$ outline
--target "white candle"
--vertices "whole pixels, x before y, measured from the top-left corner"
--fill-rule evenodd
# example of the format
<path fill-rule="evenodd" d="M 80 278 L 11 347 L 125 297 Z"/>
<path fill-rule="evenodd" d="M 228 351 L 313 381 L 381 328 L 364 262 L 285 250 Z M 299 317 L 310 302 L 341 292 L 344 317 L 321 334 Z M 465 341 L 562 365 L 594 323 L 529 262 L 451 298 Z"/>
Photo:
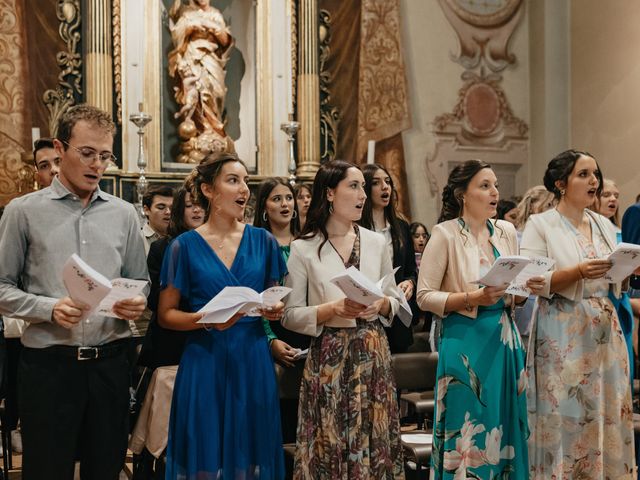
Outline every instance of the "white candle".
<path fill-rule="evenodd" d="M 375 162 L 375 141 L 373 140 L 369 140 L 368 143 L 367 160 L 367 164 L 374 164 Z"/>
<path fill-rule="evenodd" d="M 40 138 L 40 129 L 36 127 L 32 128 L 32 146 L 34 145 L 36 141 Z"/>

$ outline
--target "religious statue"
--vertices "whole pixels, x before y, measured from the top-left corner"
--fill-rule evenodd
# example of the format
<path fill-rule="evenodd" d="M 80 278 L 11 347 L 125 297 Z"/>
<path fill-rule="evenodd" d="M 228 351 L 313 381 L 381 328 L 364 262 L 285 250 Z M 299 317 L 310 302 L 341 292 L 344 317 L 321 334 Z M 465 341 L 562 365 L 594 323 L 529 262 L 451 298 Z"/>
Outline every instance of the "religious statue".
<path fill-rule="evenodd" d="M 180 107 L 174 118 L 182 119 L 177 131 L 183 141 L 178 161 L 182 163 L 197 163 L 209 153 L 219 151 L 233 151 L 233 142 L 225 133 L 223 115 L 226 91 L 225 80 L 225 67 L 233 43 L 233 39 L 220 11 L 211 5 L 209 0 L 188 0 L 188 4 L 183 5 L 183 0 L 175 0 L 169 12 L 170 23 L 169 27 L 174 46 L 168 57 L 169 76 L 178 80 L 178 86 L 174 87 L 175 97 Z"/>

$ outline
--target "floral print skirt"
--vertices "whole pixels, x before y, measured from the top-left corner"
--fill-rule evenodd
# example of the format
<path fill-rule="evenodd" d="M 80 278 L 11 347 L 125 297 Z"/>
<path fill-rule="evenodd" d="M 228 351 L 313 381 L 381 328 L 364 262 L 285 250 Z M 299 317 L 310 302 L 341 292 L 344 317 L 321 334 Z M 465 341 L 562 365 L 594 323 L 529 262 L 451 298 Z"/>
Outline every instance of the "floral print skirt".
<path fill-rule="evenodd" d="M 491 307 L 480 307 L 475 319 L 454 312 L 443 319 L 439 354 L 432 462 L 432 479 L 512 479 L 523 480 L 529 477 L 527 443 L 528 431 L 525 390 L 526 380 L 524 351 L 521 340 L 514 323 L 505 310 L 503 300 Z"/>
<path fill-rule="evenodd" d="M 319 480 L 404 479 L 398 407 L 393 377 L 388 343 L 382 325 L 377 321 L 370 322 L 358 320 L 356 328 L 325 328 L 320 336 L 312 340 L 304 370 L 301 388 L 294 473 L 294 479 Z"/>
<path fill-rule="evenodd" d="M 530 440 L 531 480 L 540 480 L 553 478 L 595 480 L 635 478 L 634 442 L 628 356 L 625 342 L 615 309 L 606 295 L 606 289 L 596 295 L 576 302 L 560 297 L 549 300 L 540 297 L 535 323 L 532 330 L 531 349 L 528 360 L 529 384 L 528 391 L 529 415 L 532 432 Z"/>

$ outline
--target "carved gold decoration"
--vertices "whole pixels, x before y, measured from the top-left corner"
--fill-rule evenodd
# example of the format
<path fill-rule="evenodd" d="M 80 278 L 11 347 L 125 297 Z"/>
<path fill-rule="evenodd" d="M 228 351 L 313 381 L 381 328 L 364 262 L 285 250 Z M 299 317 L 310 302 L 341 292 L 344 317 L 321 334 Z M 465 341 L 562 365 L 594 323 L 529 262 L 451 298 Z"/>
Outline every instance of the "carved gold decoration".
<path fill-rule="evenodd" d="M 515 57 L 508 51 L 509 41 L 517 25 L 524 13 L 523 0 L 503 0 L 491 2 L 475 2 L 471 0 L 439 0 L 442 10 L 455 31 L 459 40 L 459 53 L 451 58 L 456 62 L 468 70 L 476 69 L 483 61 L 493 72 L 503 71 L 508 65 L 515 63 Z"/>
<path fill-rule="evenodd" d="M 121 26 L 121 0 L 112 0 L 112 17 L 113 53 L 113 81 L 115 94 L 116 114 L 116 118 L 115 119 L 118 125 L 122 125 L 122 58 L 121 39 L 122 35 Z"/>
<path fill-rule="evenodd" d="M 57 54 L 56 59 L 61 71 L 58 76 L 59 86 L 54 90 L 50 89 L 44 92 L 43 100 L 49 111 L 49 130 L 52 136 L 56 136 L 59 119 L 69 107 L 75 104 L 76 96 L 81 99 L 82 91 L 81 81 L 82 77 L 81 67 L 82 63 L 81 54 L 78 47 L 81 38 L 80 27 L 81 20 L 80 9 L 80 0 L 59 0 L 56 9 L 57 17 L 60 22 L 59 32 L 60 36 L 67 46 L 67 51 L 62 51 Z"/>
<path fill-rule="evenodd" d="M 320 155 L 321 163 L 335 159 L 338 140 L 338 124 L 340 119 L 340 115 L 337 108 L 330 104 L 331 98 L 331 93 L 329 88 L 332 78 L 332 73 L 325 69 L 326 62 L 330 55 L 331 19 L 329 12 L 325 10 L 320 10 L 320 17 L 319 36 L 320 46 L 319 64 L 320 95 Z"/>
<path fill-rule="evenodd" d="M 22 162 L 21 155 L 24 151 L 24 146 L 30 137 L 30 130 L 29 113 L 25 104 L 26 94 L 27 67 L 25 54 L 26 48 L 26 37 L 24 12 L 22 8 L 23 2 L 15 0 L 2 0 L 1 4 L 2 13 L 0 17 L 0 176 L 0 205 L 3 205 L 20 193 L 25 193 L 33 188 L 33 180 L 29 184 L 27 166 Z"/>
<path fill-rule="evenodd" d="M 391 137 L 411 127 L 408 103 L 408 91 L 401 42 L 400 9 L 399 0 L 363 0 L 361 10 L 360 61 L 358 116 L 357 159 L 362 159 L 367 149 L 367 141 L 372 140 L 379 140 Z"/>

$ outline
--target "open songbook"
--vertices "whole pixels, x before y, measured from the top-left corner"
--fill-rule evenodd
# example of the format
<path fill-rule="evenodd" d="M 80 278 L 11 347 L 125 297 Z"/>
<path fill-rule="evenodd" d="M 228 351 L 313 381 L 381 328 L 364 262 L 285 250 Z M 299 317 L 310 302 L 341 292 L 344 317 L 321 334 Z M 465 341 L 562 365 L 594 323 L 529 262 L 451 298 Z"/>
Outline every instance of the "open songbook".
<path fill-rule="evenodd" d="M 348 299 L 366 306 L 368 306 L 381 299 L 386 295 L 382 292 L 393 282 L 395 286 L 395 280 L 394 276 L 399 267 L 383 277 L 375 283 L 369 279 L 359 270 L 353 266 L 333 277 L 330 281 L 342 291 Z M 410 306 L 401 291 L 398 299 L 401 307 L 397 314 L 403 323 L 407 326 L 411 325 L 412 317 L 412 312 Z"/>
<path fill-rule="evenodd" d="M 608 258 L 613 264 L 612 268 L 606 273 L 604 278 L 611 283 L 615 283 L 620 282 L 633 273 L 633 271 L 640 267 L 640 245 L 625 243 L 619 243 L 616 248 L 609 256 Z"/>
<path fill-rule="evenodd" d="M 541 257 L 527 258 L 529 257 L 515 256 L 504 256 L 497 258 L 488 272 L 480 279 L 474 282 L 486 286 L 498 287 L 503 286 L 508 286 L 506 293 L 522 296 L 528 296 L 532 293 L 526 286 L 527 281 L 533 277 L 541 275 L 550 269 L 554 265 L 555 261 L 549 258 Z"/>
<path fill-rule="evenodd" d="M 71 298 L 75 301 L 87 304 L 91 308 L 82 316 L 83 320 L 94 313 L 111 317 L 117 317 L 112 308 L 115 303 L 124 299 L 129 299 L 141 295 L 147 283 L 146 281 L 121 278 L 115 279 L 111 281 L 91 267 L 76 254 L 72 254 L 63 266 L 63 282 Z"/>
<path fill-rule="evenodd" d="M 214 323 L 218 324 L 226 322 L 239 312 L 244 312 L 246 316 L 260 316 L 259 309 L 266 308 L 274 306 L 286 296 L 291 290 L 291 288 L 280 286 L 274 286 L 260 293 L 248 287 L 235 287 L 227 286 L 204 306 L 197 312 L 206 314 L 196 323 Z"/>

